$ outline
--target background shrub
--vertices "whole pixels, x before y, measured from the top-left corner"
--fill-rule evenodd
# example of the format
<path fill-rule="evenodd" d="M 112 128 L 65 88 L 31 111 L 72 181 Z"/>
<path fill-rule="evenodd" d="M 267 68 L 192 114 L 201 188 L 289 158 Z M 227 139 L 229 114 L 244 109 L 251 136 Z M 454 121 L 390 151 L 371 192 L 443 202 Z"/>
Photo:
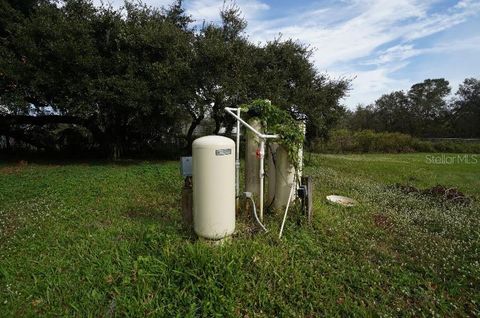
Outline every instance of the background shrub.
<path fill-rule="evenodd" d="M 413 137 L 407 134 L 384 132 L 376 132 L 372 130 L 364 130 L 355 132 L 345 129 L 333 130 L 329 140 L 316 139 L 310 146 L 310 150 L 314 152 L 325 153 L 399 153 L 422 152 L 470 153 L 480 153 L 480 142 L 469 142 L 462 140 L 448 140 L 432 141 L 422 140 Z"/>

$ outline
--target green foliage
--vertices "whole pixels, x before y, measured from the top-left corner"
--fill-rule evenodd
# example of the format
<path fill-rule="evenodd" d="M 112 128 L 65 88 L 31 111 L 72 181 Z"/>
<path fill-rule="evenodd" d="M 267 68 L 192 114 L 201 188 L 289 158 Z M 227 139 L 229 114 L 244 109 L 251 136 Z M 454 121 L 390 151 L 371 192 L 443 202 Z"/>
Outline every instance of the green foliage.
<path fill-rule="evenodd" d="M 234 122 L 231 117 L 225 115 L 224 108 L 237 106 L 259 98 L 268 98 L 295 118 L 306 120 L 308 138 L 325 136 L 338 119 L 344 108 L 338 103 L 348 89 L 348 80 L 330 80 L 325 74 L 318 74 L 310 59 L 312 50 L 291 40 L 284 41 L 274 40 L 263 46 L 250 42 L 245 32 L 247 24 L 237 4 L 226 4 L 220 13 L 221 23 L 206 23 L 198 30 L 191 24 L 192 20 L 178 0 L 166 8 L 156 9 L 137 2 L 127 1 L 123 7 L 117 9 L 107 4 L 96 6 L 89 0 L 64 0 L 60 5 L 54 0 L 29 0 L 20 5 L 15 1 L 0 0 L 0 140 L 12 140 L 13 150 L 20 148 L 54 151 L 76 150 L 81 154 L 86 150 L 107 154 L 114 159 L 125 154 L 163 150 L 166 144 L 173 148 L 184 147 L 189 150 L 196 127 L 206 120 L 215 122 L 211 133 L 217 134 L 223 126 L 230 132 Z M 56 133 L 65 127 L 59 125 L 69 126 L 70 134 L 85 138 L 64 138 Z"/>
<path fill-rule="evenodd" d="M 452 124 L 456 136 L 466 138 L 480 138 L 480 79 L 468 78 L 460 85 L 453 103 L 452 111 L 453 115 Z"/>
<path fill-rule="evenodd" d="M 313 145 L 311 149 L 316 152 L 337 153 L 397 153 L 420 152 L 434 152 L 457 153 L 480 153 L 480 143 L 456 141 L 427 141 L 418 139 L 406 134 L 385 132 L 375 132 L 371 130 L 352 131 L 343 129 L 334 130 L 328 140 L 318 140 Z"/>
<path fill-rule="evenodd" d="M 455 98 L 450 101 L 446 101 L 450 91 L 449 83 L 444 79 L 428 79 L 411 87 L 407 92 L 397 91 L 381 96 L 374 104 L 365 106 L 358 106 L 354 112 L 346 112 L 344 119 L 344 127 L 354 130 L 373 130 L 379 132 L 399 132 L 418 137 L 441 138 L 449 137 L 464 138 L 480 138 L 480 132 L 480 86 L 479 81 L 473 78 L 467 79 L 460 85 Z"/>
<path fill-rule="evenodd" d="M 191 68 L 193 32 L 186 28 L 186 17 L 178 6 L 173 6 L 170 10 L 160 11 L 140 4 L 126 3 L 125 7 L 118 9 L 105 5 L 96 8 L 91 1 L 84 0 L 66 0 L 61 7 L 49 1 L 39 3 L 27 19 L 8 25 L 11 29 L 6 38 L 6 46 L 13 54 L 0 59 L 0 67 L 2 71 L 2 87 L 13 87 L 5 90 L 1 96 L 8 114 L 15 114 L 43 116 L 53 113 L 64 118 L 77 117 L 76 124 L 88 129 L 95 145 L 115 158 L 122 154 L 127 145 L 144 146 L 146 141 L 178 131 L 179 126 L 174 123 L 185 118 L 178 111 L 178 105 L 191 99 L 195 92 L 191 78 Z M 15 131 L 29 130 L 30 126 L 6 125 L 7 131 L 0 134 L 8 134 L 17 138 Z M 37 127 L 46 134 L 54 135 L 55 125 Z M 33 142 L 28 138 L 23 138 L 23 142 Z"/>
<path fill-rule="evenodd" d="M 326 137 L 329 130 L 334 127 L 344 111 L 344 107 L 340 103 L 342 98 L 346 95 L 350 87 L 350 80 L 342 78 L 338 79 L 330 79 L 327 74 L 319 74 L 310 58 L 312 54 L 312 49 L 293 40 L 281 41 L 277 39 L 268 43 L 264 48 L 254 48 L 250 58 L 253 62 L 254 72 L 248 80 L 248 93 L 251 100 L 264 98 L 268 98 L 275 105 L 288 112 L 296 119 L 306 120 L 306 134 L 308 141 L 320 137 Z"/>
<path fill-rule="evenodd" d="M 242 109 L 252 114 L 260 119 L 265 132 L 279 135 L 280 144 L 285 148 L 294 167 L 297 169 L 300 165 L 299 158 L 299 151 L 303 145 L 304 141 L 304 134 L 299 122 L 294 120 L 288 112 L 277 107 L 267 100 L 254 100 L 253 102 L 247 105 L 241 105 Z"/>
<path fill-rule="evenodd" d="M 194 68 L 196 79 L 196 87 L 197 97 L 194 104 L 187 105 L 194 108 L 189 111 L 194 114 L 193 120 L 204 117 L 208 112 L 215 123 L 212 133 L 217 134 L 223 125 L 230 131 L 234 122 L 230 116 L 225 116 L 224 107 L 235 107 L 248 100 L 246 87 L 248 79 L 251 74 L 251 60 L 248 55 L 252 44 L 248 42 L 245 32 L 246 22 L 241 16 L 240 9 L 234 3 L 224 7 L 220 14 L 222 21 L 221 25 L 210 23 L 203 26 L 194 41 L 196 56 L 194 60 Z"/>

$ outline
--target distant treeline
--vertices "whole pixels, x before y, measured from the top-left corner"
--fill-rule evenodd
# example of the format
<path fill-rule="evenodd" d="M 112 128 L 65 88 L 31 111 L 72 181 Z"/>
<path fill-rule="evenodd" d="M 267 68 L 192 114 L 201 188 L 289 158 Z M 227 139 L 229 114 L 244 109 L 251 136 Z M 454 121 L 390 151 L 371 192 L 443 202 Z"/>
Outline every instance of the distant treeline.
<path fill-rule="evenodd" d="M 163 9 L 150 8 L 135 2 L 126 2 L 123 8 L 117 9 L 108 5 L 94 6 L 90 0 L 30 0 L 24 1 L 0 0 L 0 149 L 16 152 L 22 150 L 80 153 L 92 152 L 116 158 L 125 154 L 149 152 L 161 153 L 174 148 L 189 149 L 196 129 L 209 120 L 210 133 L 229 132 L 235 122 L 224 113 L 224 107 L 233 107 L 258 99 L 270 99 L 272 103 L 290 112 L 293 117 L 306 120 L 308 141 L 326 137 L 345 110 L 338 102 L 349 90 L 349 80 L 331 79 L 325 74 L 318 73 L 310 60 L 311 49 L 291 40 L 274 39 L 262 45 L 250 42 L 245 33 L 246 24 L 237 5 L 223 5 L 220 24 L 195 22 L 185 13 L 180 0 Z"/>
<path fill-rule="evenodd" d="M 407 92 L 397 91 L 382 96 L 373 104 L 366 106 L 358 106 L 356 110 L 346 112 L 340 126 L 354 131 L 371 130 L 378 132 L 398 132 L 418 137 L 429 138 L 433 137 L 480 138 L 480 79 L 467 78 L 459 87 L 453 97 L 449 98 L 451 91 L 448 80 L 441 79 L 428 79 L 411 87 Z"/>
<path fill-rule="evenodd" d="M 447 140 L 443 139 L 439 140 L 423 140 L 409 135 L 396 132 L 375 132 L 371 130 L 354 131 L 343 129 L 332 130 L 329 140 L 318 140 L 311 145 L 314 152 L 329 153 L 397 153 L 420 152 L 468 153 L 480 154 L 480 140 L 469 140 L 465 141 L 461 139 Z"/>
<path fill-rule="evenodd" d="M 433 152 L 480 153 L 480 80 L 473 78 L 466 78 L 452 97 L 451 90 L 448 80 L 441 79 L 428 79 L 411 87 L 407 92 L 397 91 L 382 96 L 372 104 L 367 106 L 359 105 L 355 111 L 346 111 L 335 129 L 331 131 L 327 139 L 318 139 L 311 144 L 311 149 L 316 152 L 339 153 L 372 153 Z"/>

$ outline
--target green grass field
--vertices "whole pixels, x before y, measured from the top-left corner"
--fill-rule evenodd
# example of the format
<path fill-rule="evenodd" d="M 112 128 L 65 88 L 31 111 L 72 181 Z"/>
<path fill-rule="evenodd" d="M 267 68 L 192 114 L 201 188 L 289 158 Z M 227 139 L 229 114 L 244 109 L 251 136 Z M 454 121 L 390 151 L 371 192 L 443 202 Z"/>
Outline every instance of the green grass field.
<path fill-rule="evenodd" d="M 177 162 L 151 162 L 39 164 L 0 164 L 0 316 L 87 316 L 96 317 L 127 316 L 206 316 L 378 316 L 479 316 L 480 310 L 480 155 L 477 163 L 431 164 L 424 153 L 396 155 L 307 155 L 305 173 L 313 176 L 315 181 L 315 215 L 313 224 L 309 226 L 298 212 L 291 212 L 282 241 L 277 239 L 281 215 L 266 215 L 266 225 L 271 231 L 266 234 L 252 230 L 253 218 L 242 215 L 237 220 L 237 232 L 231 242 L 216 247 L 197 240 L 182 227 L 179 205 L 182 183 Z M 440 184 L 458 189 L 475 200 L 468 206 L 461 206 L 420 194 L 406 194 L 390 186 L 396 182 L 424 188 Z M 324 198 L 328 193 L 354 197 L 361 204 L 351 209 L 328 204 Z"/>

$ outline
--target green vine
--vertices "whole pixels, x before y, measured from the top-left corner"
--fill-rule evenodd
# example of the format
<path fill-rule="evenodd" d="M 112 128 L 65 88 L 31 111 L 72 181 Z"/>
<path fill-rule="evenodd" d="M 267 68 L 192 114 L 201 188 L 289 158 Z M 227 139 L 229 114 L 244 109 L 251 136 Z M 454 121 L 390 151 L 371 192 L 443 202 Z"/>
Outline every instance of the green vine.
<path fill-rule="evenodd" d="M 280 143 L 285 148 L 294 167 L 297 171 L 300 164 L 299 151 L 304 141 L 304 135 L 302 130 L 298 123 L 292 117 L 288 112 L 273 105 L 268 100 L 255 100 L 249 104 L 245 104 L 241 106 L 242 110 L 246 111 L 253 117 L 259 118 L 263 127 L 265 132 L 277 134 L 280 136 Z"/>

